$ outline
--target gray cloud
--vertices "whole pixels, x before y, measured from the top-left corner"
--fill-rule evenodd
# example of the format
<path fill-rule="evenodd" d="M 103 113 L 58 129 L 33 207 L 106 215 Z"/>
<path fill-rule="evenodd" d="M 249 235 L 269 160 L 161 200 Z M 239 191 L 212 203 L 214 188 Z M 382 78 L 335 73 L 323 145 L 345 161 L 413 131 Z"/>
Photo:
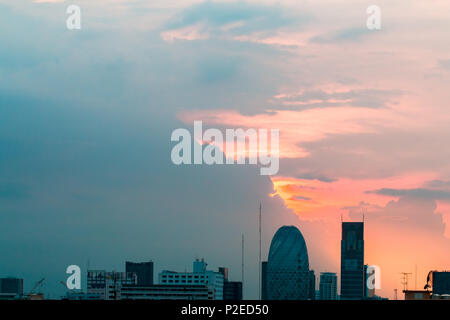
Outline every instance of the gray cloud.
<path fill-rule="evenodd" d="M 305 168 L 306 172 L 312 172 L 319 176 L 330 177 L 334 179 L 347 178 L 355 179 L 380 178 L 399 175 L 413 171 L 427 170 L 431 168 L 438 172 L 446 172 L 448 167 L 448 160 L 450 156 L 450 149 L 442 146 L 443 137 L 450 137 L 450 128 L 428 128 L 421 130 L 392 129 L 385 127 L 380 127 L 378 133 L 331 135 L 319 141 L 303 143 L 299 146 L 309 152 L 309 156 L 297 159 L 280 159 L 280 174 L 287 176 L 297 176 L 300 168 Z"/>
<path fill-rule="evenodd" d="M 370 226 L 373 223 L 380 223 L 385 225 L 403 229 L 414 229 L 413 233 L 419 230 L 440 238 L 444 240 L 445 225 L 443 221 L 442 214 L 436 211 L 436 203 L 434 199 L 423 197 L 411 197 L 409 193 L 400 192 L 399 200 L 389 202 L 383 207 L 368 205 L 365 203 L 348 209 L 350 217 L 354 219 L 362 219 L 361 209 L 365 207 L 366 211 L 365 218 Z M 447 247 L 450 243 L 448 239 L 446 239 Z"/>
<path fill-rule="evenodd" d="M 294 196 L 290 199 L 294 200 L 305 201 L 309 201 L 313 200 L 311 198 L 297 195 L 295 196 Z"/>
<path fill-rule="evenodd" d="M 0 187 L 0 254 L 3 258 L 0 267 L 0 276 L 24 276 L 26 290 L 42 277 L 47 277 L 45 291 L 63 295 L 64 290 L 58 282 L 66 278 L 65 269 L 69 264 L 79 264 L 85 272 L 88 260 L 92 268 L 123 270 L 125 259 L 142 260 L 155 259 L 157 271 L 164 268 L 178 270 L 189 269 L 195 256 L 204 256 L 212 267 L 229 266 L 232 279 L 240 279 L 240 236 L 245 233 L 248 271 L 257 269 L 257 211 L 259 202 L 263 202 L 264 222 L 264 244 L 268 244 L 277 227 L 283 224 L 297 224 L 299 220 L 284 204 L 280 197 L 268 197 L 274 191 L 270 179 L 260 176 L 258 168 L 250 166 L 174 166 L 170 160 L 170 136 L 173 129 L 189 126 L 177 121 L 177 112 L 194 108 L 240 108 L 246 111 L 264 109 L 264 102 L 274 91 L 273 82 L 284 82 L 264 61 L 276 57 L 276 51 L 266 46 L 211 40 L 196 45 L 188 42 L 168 44 L 160 40 L 159 33 L 133 32 L 133 37 L 127 37 L 127 33 L 99 33 L 93 28 L 82 29 L 82 33 L 68 33 L 63 24 L 35 23 L 13 10 L 0 11 L 0 24 L 10 20 L 14 25 L 0 44 L 0 74 L 9 74 L 0 78 L 0 165 L 2 172 Z M 246 298 L 256 298 L 258 280 L 255 273 L 247 272 Z M 31 40 L 27 38 L 22 28 L 29 28 Z M 14 52 L 27 52 L 14 57 Z M 258 28 L 256 20 L 251 25 Z"/>
<path fill-rule="evenodd" d="M 429 181 L 426 185 L 431 188 L 436 188 L 440 189 L 443 188 L 445 189 L 450 188 L 450 181 L 438 180 L 431 180 L 433 181 Z"/>
<path fill-rule="evenodd" d="M 417 198 L 431 199 L 442 200 L 450 200 L 450 192 L 446 191 L 430 189 L 423 188 L 409 189 L 399 189 L 383 188 L 376 190 L 368 191 L 365 193 L 371 193 L 380 195 L 400 197 L 405 196 Z"/>
<path fill-rule="evenodd" d="M 311 42 L 316 43 L 330 43 L 349 42 L 347 41 L 354 42 L 361 41 L 366 37 L 371 34 L 375 34 L 375 33 L 366 28 L 347 28 L 349 29 L 344 29 L 330 34 L 326 34 L 314 37 L 310 39 Z"/>
<path fill-rule="evenodd" d="M 317 180 L 323 182 L 333 182 L 338 180 L 336 179 L 322 175 L 319 173 L 304 173 L 302 174 L 296 175 L 295 177 L 299 179 L 312 180 Z"/>
<path fill-rule="evenodd" d="M 445 59 L 447 60 L 439 60 L 439 66 L 445 69 L 446 69 L 450 70 L 450 59 Z"/>
<path fill-rule="evenodd" d="M 230 2 L 220 2 L 204 1 L 206 2 L 194 5 L 184 10 L 175 17 L 166 25 L 166 29 L 177 29 L 196 24 L 201 22 L 212 28 L 217 33 L 221 33 L 220 28 L 235 23 L 242 23 L 242 25 L 238 25 L 227 31 L 233 34 L 244 34 L 255 31 L 272 31 L 278 28 L 294 24 L 298 24 L 298 20 L 288 14 L 279 6 L 269 6 L 252 4 L 244 1 Z"/>

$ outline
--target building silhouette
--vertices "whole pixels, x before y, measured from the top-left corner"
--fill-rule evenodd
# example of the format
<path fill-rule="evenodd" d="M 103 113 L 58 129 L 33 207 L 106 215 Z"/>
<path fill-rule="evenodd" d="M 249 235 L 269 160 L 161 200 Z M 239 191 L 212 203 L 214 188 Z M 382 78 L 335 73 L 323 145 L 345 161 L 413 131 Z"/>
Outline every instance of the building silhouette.
<path fill-rule="evenodd" d="M 224 279 L 223 286 L 223 300 L 243 300 L 242 282 L 238 281 L 230 281 L 228 277 L 228 268 L 226 267 L 219 267 L 219 273 L 223 274 Z"/>
<path fill-rule="evenodd" d="M 207 263 L 203 260 L 196 259 L 193 264 L 193 272 L 177 272 L 164 270 L 159 275 L 159 284 L 153 284 L 153 262 L 136 263 L 130 262 L 126 262 L 126 272 L 110 272 L 103 270 L 88 270 L 87 275 L 87 294 L 80 293 L 76 296 L 67 294 L 66 299 L 113 300 L 220 300 L 224 299 L 231 300 L 242 300 L 242 282 L 238 282 L 228 281 L 228 268 L 219 268 L 219 272 L 207 270 Z"/>
<path fill-rule="evenodd" d="M 356 300 L 363 299 L 365 295 L 365 286 L 364 282 L 365 278 L 364 265 L 364 222 L 342 222 L 342 229 L 341 252 L 341 293 L 340 298 L 344 300 Z"/>
<path fill-rule="evenodd" d="M 267 261 L 263 261 L 261 264 L 261 299 L 263 300 L 267 300 Z"/>
<path fill-rule="evenodd" d="M 432 274 L 432 283 L 433 295 L 450 295 L 450 271 L 433 271 Z"/>
<path fill-rule="evenodd" d="M 275 234 L 271 242 L 268 260 L 266 270 L 267 300 L 304 300 L 311 299 L 311 291 L 314 295 L 314 288 L 311 288 L 311 283 L 312 275 L 309 269 L 309 262 L 306 244 L 302 235 L 298 228 L 291 226 L 282 226 Z"/>
<path fill-rule="evenodd" d="M 316 296 L 315 292 L 316 284 L 316 279 L 315 272 L 312 270 L 310 270 L 309 273 L 309 281 L 308 296 L 308 300 L 315 300 Z"/>
<path fill-rule="evenodd" d="M 322 300 L 337 300 L 337 273 L 324 272 L 320 274 L 319 293 L 319 299 Z"/>
<path fill-rule="evenodd" d="M 10 299 L 23 296 L 24 292 L 23 285 L 24 281 L 20 278 L 15 278 L 10 277 L 6 278 L 0 278 L 0 299 Z"/>

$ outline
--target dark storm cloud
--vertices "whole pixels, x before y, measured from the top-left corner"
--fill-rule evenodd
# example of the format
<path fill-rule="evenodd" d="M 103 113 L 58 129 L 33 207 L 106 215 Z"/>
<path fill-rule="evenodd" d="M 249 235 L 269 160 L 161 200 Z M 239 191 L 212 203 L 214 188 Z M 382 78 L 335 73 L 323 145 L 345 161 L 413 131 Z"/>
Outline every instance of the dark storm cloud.
<path fill-rule="evenodd" d="M 439 188 L 437 189 L 444 188 L 450 188 L 450 181 L 438 180 L 433 180 L 427 183 L 427 187 L 434 188 Z"/>
<path fill-rule="evenodd" d="M 240 273 L 240 238 L 245 233 L 248 270 L 257 268 L 257 211 L 259 202 L 263 202 L 264 222 L 264 243 L 269 243 L 277 227 L 283 224 L 294 224 L 299 221 L 278 197 L 268 197 L 274 191 L 270 179 L 260 176 L 258 168 L 251 166 L 196 166 L 176 167 L 170 160 L 172 130 L 186 125 L 177 120 L 177 111 L 193 108 L 241 108 L 248 112 L 262 107 L 264 99 L 274 93 L 273 81 L 282 82 L 282 78 L 263 62 L 268 58 L 277 58 L 276 50 L 256 44 L 209 40 L 201 44 L 183 43 L 166 44 L 159 35 L 132 31 L 133 37 L 114 33 L 99 33 L 88 27 L 78 34 L 68 32 L 62 24 L 31 23 L 28 17 L 0 10 L 0 18 L 10 14 L 8 18 L 18 29 L 12 27 L 0 44 L 0 165 L 2 172 L 0 183 L 0 254 L 3 258 L 0 267 L 0 276 L 24 276 L 26 289 L 42 277 L 46 277 L 46 290 L 63 294 L 65 289 L 58 282 L 66 278 L 65 269 L 69 264 L 78 264 L 85 272 L 88 260 L 91 268 L 123 270 L 125 259 L 156 261 L 156 272 L 164 268 L 178 270 L 190 269 L 193 258 L 203 256 L 212 267 L 230 266 L 232 279 L 239 280 Z M 246 297 L 255 298 L 258 280 L 256 274 L 248 272 Z M 32 40 L 24 36 L 22 25 L 29 29 Z M 263 27 L 255 21 L 250 24 L 253 28 Z"/>

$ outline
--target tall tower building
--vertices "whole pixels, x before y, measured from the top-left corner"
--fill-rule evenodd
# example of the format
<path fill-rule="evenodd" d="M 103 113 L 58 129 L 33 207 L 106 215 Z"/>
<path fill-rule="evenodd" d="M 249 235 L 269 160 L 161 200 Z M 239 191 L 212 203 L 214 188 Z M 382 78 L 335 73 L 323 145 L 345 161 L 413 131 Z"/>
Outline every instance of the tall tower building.
<path fill-rule="evenodd" d="M 364 295 L 364 281 L 365 277 L 364 270 L 364 222 L 342 222 L 342 229 L 341 252 L 341 299 L 346 300 L 356 300 L 363 299 Z"/>
<path fill-rule="evenodd" d="M 322 300 L 337 300 L 337 277 L 336 273 L 324 272 L 320 274 L 319 295 L 319 299 Z"/>
<path fill-rule="evenodd" d="M 300 230 L 293 226 L 283 226 L 277 231 L 272 240 L 266 269 L 267 300 L 305 300 L 310 299 L 312 277 L 309 268 L 309 262 L 306 244 Z"/>

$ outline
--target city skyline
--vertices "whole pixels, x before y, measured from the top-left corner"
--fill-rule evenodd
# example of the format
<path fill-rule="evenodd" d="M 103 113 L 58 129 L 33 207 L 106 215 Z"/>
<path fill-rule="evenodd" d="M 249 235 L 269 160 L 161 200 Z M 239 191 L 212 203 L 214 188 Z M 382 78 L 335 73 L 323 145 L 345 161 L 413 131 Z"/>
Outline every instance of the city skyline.
<path fill-rule="evenodd" d="M 155 282 L 154 265 L 153 259 L 142 262 L 124 261 L 125 271 L 108 271 L 104 268 L 88 268 L 78 275 L 82 287 L 76 288 L 69 287 L 69 281 L 73 284 L 73 274 L 67 270 L 67 285 L 65 294 L 55 298 L 53 293 L 44 293 L 42 287 L 45 281 L 45 277 L 34 283 L 32 289 L 25 290 L 24 279 L 12 276 L 0 278 L 0 298 L 32 299 L 106 300 L 135 299 L 240 300 L 245 299 L 242 292 L 245 285 L 244 276 L 241 272 L 241 281 L 232 281 L 229 277 L 229 267 L 218 267 L 217 271 L 207 270 L 208 265 L 204 259 L 195 258 L 192 270 L 183 272 L 161 269 Z M 262 261 L 261 285 L 260 287 L 262 300 L 347 300 L 388 299 L 377 295 L 381 280 L 381 274 L 378 266 L 370 266 L 364 262 L 364 222 L 342 222 L 341 259 L 341 272 L 319 272 L 316 278 L 315 271 L 309 268 L 308 250 L 300 230 L 294 226 L 281 226 L 273 236 L 267 261 Z M 426 292 L 432 292 L 441 295 L 448 295 L 450 291 L 450 270 L 429 270 L 425 287 L 421 289 L 422 279 L 417 289 L 417 274 L 401 273 L 404 299 L 417 299 L 418 295 L 423 299 L 429 299 Z M 409 275 L 415 276 L 415 288 L 408 287 Z M 201 274 L 201 281 L 213 281 L 202 289 L 194 286 L 206 286 L 197 280 Z M 394 300 L 403 300 L 396 287 Z M 60 281 L 61 285 L 66 286 L 65 281 Z M 157 298 L 162 292 L 166 292 L 161 297 Z M 438 283 L 434 283 L 436 276 Z M 369 267 L 376 270 L 368 270 Z M 249 273 L 255 273 L 254 269 Z M 220 295 L 216 294 L 219 289 Z M 12 295 L 17 292 L 17 296 Z"/>

